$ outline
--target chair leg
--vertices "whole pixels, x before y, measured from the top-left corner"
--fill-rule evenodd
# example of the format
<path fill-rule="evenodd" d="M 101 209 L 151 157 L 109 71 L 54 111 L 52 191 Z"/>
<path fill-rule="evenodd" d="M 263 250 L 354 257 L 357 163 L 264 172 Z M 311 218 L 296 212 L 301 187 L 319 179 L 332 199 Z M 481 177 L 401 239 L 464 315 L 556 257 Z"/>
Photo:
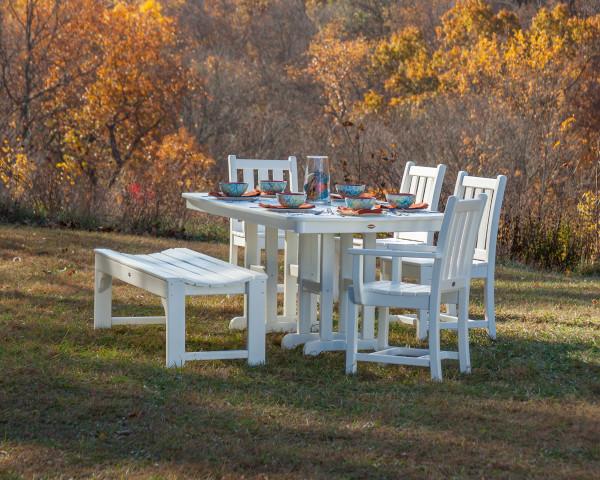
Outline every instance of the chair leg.
<path fill-rule="evenodd" d="M 94 329 L 107 328 L 111 328 L 112 324 L 112 276 L 96 270 L 95 275 L 94 302 Z"/>
<path fill-rule="evenodd" d="M 266 291 L 266 282 L 264 278 L 259 277 L 247 282 L 246 300 L 248 304 L 246 309 L 247 313 L 247 323 L 248 327 L 247 336 L 248 364 L 252 366 L 265 363 L 265 347 L 266 325 L 265 321 L 266 313 L 265 305 Z"/>
<path fill-rule="evenodd" d="M 238 246 L 234 244 L 234 239 L 233 235 L 230 235 L 230 240 L 229 259 L 229 263 L 233 264 L 234 265 L 238 265 Z"/>
<path fill-rule="evenodd" d="M 348 297 L 345 302 L 347 307 L 346 318 L 346 374 L 356 374 L 357 370 L 357 364 L 356 357 L 358 346 L 358 328 L 357 309 L 352 296 Z M 344 294 L 345 295 L 349 296 L 350 287 Z"/>
<path fill-rule="evenodd" d="M 439 302 L 432 302 L 429 313 L 429 346 L 430 366 L 431 378 L 435 381 L 441 381 L 442 379 L 441 357 L 440 350 L 440 339 L 439 316 L 440 306 Z"/>
<path fill-rule="evenodd" d="M 470 354 L 468 321 L 469 291 L 468 289 L 459 291 L 458 318 L 457 322 L 458 336 L 458 346 L 460 371 L 463 373 L 470 373 L 471 369 Z"/>
<path fill-rule="evenodd" d="M 492 276 L 486 278 L 484 285 L 484 296 L 485 318 L 487 325 L 488 334 L 491 339 L 496 339 L 495 305 L 495 291 L 494 293 L 495 284 L 494 277 Z"/>
<path fill-rule="evenodd" d="M 184 356 L 185 352 L 185 286 L 183 282 L 177 281 L 169 281 L 167 289 L 167 298 L 162 300 L 165 311 L 166 319 L 166 367 L 183 366 L 185 362 Z"/>
<path fill-rule="evenodd" d="M 424 340 L 427 338 L 428 328 L 428 317 L 431 312 L 429 312 L 426 310 L 418 310 L 418 317 L 416 321 L 417 333 L 417 338 L 420 340 Z M 431 284 L 431 269 L 427 269 L 422 267 L 419 270 L 419 283 L 425 285 Z M 439 314 L 439 307 L 438 312 Z"/>
<path fill-rule="evenodd" d="M 378 317 L 377 348 L 381 350 L 388 348 L 389 324 L 389 308 L 385 307 L 381 307 L 377 309 Z"/>

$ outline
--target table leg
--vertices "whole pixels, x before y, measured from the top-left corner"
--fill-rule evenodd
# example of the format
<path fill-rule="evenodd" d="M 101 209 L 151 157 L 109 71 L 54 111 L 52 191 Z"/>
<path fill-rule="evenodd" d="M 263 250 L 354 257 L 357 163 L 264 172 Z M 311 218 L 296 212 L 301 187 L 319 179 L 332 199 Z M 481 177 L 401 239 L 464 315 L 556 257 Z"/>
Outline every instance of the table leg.
<path fill-rule="evenodd" d="M 337 334 L 332 331 L 333 321 L 333 288 L 336 256 L 334 254 L 335 246 L 333 234 L 322 234 L 320 283 L 321 287 L 320 312 L 320 338 L 304 343 L 304 355 L 318 355 L 320 352 L 346 350 L 346 338 L 343 326 Z M 364 338 L 359 341 L 359 349 L 375 349 L 375 339 L 371 338 Z M 352 247 L 352 235 L 343 235 L 341 242 L 342 252 Z M 344 266 L 344 258 L 349 256 L 345 254 L 340 256 L 341 260 L 340 271 L 344 270 L 345 274 L 351 276 L 348 272 L 348 265 Z M 340 318 L 341 326 L 345 320 L 341 314 Z"/>
<path fill-rule="evenodd" d="M 295 317 L 289 318 L 285 315 L 281 316 L 277 316 L 277 288 L 278 266 L 278 232 L 277 228 L 265 227 L 265 254 L 266 258 L 265 265 L 265 272 L 268 276 L 266 284 L 266 329 L 267 333 L 278 332 L 289 332 L 296 330 L 296 321 Z M 246 268 L 251 268 L 260 265 L 260 260 L 258 246 L 257 225 L 245 223 L 245 228 L 246 240 L 245 259 L 244 263 Z M 247 328 L 247 323 L 246 310 L 243 317 L 234 317 L 230 322 L 229 328 L 239 330 Z"/>
<path fill-rule="evenodd" d="M 291 265 L 298 265 L 298 234 L 288 231 L 287 231 L 285 235 L 284 284 L 284 317 L 289 320 L 296 320 L 297 316 L 297 307 L 298 281 L 296 277 L 291 275 L 290 268 Z"/>
<path fill-rule="evenodd" d="M 320 338 L 324 341 L 328 341 L 332 339 L 333 329 L 334 278 L 335 266 L 335 243 L 333 234 L 323 234 L 321 237 L 321 242 L 320 283 L 321 287 L 320 298 Z"/>
<path fill-rule="evenodd" d="M 347 250 L 353 247 L 353 234 L 342 234 L 340 237 L 340 257 L 339 280 L 339 321 L 338 330 L 341 334 L 345 332 L 345 324 L 346 320 L 345 315 L 347 306 L 346 305 L 347 298 L 345 292 L 352 279 L 352 256 L 346 253 Z"/>
<path fill-rule="evenodd" d="M 361 338 L 364 340 L 370 340 L 374 339 L 374 329 L 375 307 L 363 307 L 363 325 Z M 365 256 L 364 263 L 364 281 L 367 282 L 374 281 L 376 273 L 376 264 L 375 257 L 371 256 Z M 376 249 L 376 234 L 368 233 L 370 234 L 364 234 L 363 248 L 368 249 Z"/>
<path fill-rule="evenodd" d="M 255 224 L 244 222 L 244 229 L 246 244 L 244 251 L 244 266 L 249 269 L 253 266 L 260 266 L 260 253 L 258 249 L 258 226 Z M 229 328 L 233 330 L 242 330 L 246 328 L 247 324 L 247 316 L 246 307 L 248 302 L 245 296 L 244 298 L 244 312 L 243 316 L 235 317 L 230 321 Z"/>
<path fill-rule="evenodd" d="M 296 333 L 290 333 L 284 336 L 281 344 L 283 349 L 290 349 L 307 342 L 307 341 L 319 338 L 319 334 L 310 332 L 313 321 L 316 315 L 316 300 L 315 295 L 308 286 L 309 282 L 313 284 L 318 281 L 318 268 L 319 254 L 318 235 L 314 234 L 299 234 L 298 259 L 298 265 L 299 269 L 298 276 L 298 288 L 299 300 L 298 305 L 299 309 Z"/>
<path fill-rule="evenodd" d="M 296 318 L 287 318 L 285 314 L 282 316 L 277 316 L 277 298 L 278 276 L 279 271 L 278 266 L 278 229 L 269 227 L 266 227 L 265 232 L 266 267 L 267 279 L 266 301 L 267 321 L 267 332 L 288 332 L 296 330 Z"/>

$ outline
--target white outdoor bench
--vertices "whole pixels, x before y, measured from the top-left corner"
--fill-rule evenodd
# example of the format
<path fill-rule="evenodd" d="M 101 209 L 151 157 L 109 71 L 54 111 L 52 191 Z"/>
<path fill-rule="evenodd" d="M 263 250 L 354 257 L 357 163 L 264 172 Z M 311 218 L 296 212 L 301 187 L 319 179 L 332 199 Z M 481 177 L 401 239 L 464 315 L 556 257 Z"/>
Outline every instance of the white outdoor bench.
<path fill-rule="evenodd" d="M 214 360 L 247 358 L 249 365 L 265 364 L 265 284 L 267 276 L 263 273 L 246 269 L 185 248 L 176 248 L 157 253 L 142 255 L 126 254 L 107 249 L 95 249 L 94 328 L 109 328 L 113 325 L 146 324 L 166 324 L 166 363 L 167 367 L 180 366 L 191 360 Z M 186 323 L 185 318 L 185 297 L 195 295 L 220 295 L 225 294 L 245 294 L 248 320 L 247 350 L 185 352 Z M 112 317 L 112 282 L 114 278 L 143 289 L 160 297 L 165 311 L 165 316 L 141 317 Z"/>

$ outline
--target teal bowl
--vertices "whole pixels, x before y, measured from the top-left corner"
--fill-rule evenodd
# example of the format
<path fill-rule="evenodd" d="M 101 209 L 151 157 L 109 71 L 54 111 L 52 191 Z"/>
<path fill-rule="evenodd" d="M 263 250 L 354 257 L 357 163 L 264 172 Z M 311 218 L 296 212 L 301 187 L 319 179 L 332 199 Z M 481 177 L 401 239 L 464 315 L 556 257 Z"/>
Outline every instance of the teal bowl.
<path fill-rule="evenodd" d="M 363 193 L 366 189 L 366 185 L 362 184 L 336 184 L 336 192 L 345 197 L 357 197 Z"/>
<path fill-rule="evenodd" d="M 271 195 L 282 192 L 286 189 L 287 185 L 287 181 L 281 180 L 259 180 L 259 187 L 260 191 L 266 194 Z"/>
<path fill-rule="evenodd" d="M 386 193 L 386 199 L 390 205 L 394 208 L 405 209 L 409 208 L 414 202 L 416 198 L 414 194 L 406 193 L 396 193 L 398 194 Z"/>
<path fill-rule="evenodd" d="M 367 209 L 372 209 L 376 203 L 376 198 L 357 198 L 345 197 L 345 203 L 346 207 L 356 210 Z"/>
<path fill-rule="evenodd" d="M 248 188 L 248 183 L 240 182 L 220 182 L 219 185 L 220 191 L 229 197 L 240 197 L 245 193 Z"/>
<path fill-rule="evenodd" d="M 277 199 L 281 205 L 287 208 L 297 208 L 306 202 L 306 193 L 277 193 Z"/>

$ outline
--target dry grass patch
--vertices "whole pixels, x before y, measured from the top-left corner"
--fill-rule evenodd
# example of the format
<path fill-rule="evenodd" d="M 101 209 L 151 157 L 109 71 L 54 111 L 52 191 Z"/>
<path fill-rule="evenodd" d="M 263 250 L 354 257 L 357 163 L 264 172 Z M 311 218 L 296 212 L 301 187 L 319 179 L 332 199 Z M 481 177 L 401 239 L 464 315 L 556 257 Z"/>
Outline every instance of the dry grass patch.
<path fill-rule="evenodd" d="M 497 296 L 500 338 L 492 343 L 482 331 L 472 334 L 474 374 L 462 377 L 455 366 L 447 363 L 443 385 L 432 384 L 426 369 L 361 365 L 356 379 L 343 375 L 343 354 L 339 352 L 306 359 L 299 350 L 284 353 L 279 346 L 282 335 L 268 335 L 267 366 L 250 370 L 243 361 L 191 363 L 181 370 L 164 369 L 164 327 L 118 327 L 108 331 L 92 330 L 93 247 L 104 246 L 134 253 L 184 245 L 223 258 L 227 255 L 223 245 L 109 234 L 0 226 L 0 472 L 0 479 L 41 478 L 395 478 L 592 478 L 600 469 L 600 279 L 542 273 L 515 267 L 499 267 Z M 215 348 L 240 346 L 245 335 L 227 331 L 227 320 L 241 311 L 241 298 L 194 298 L 189 305 L 188 343 L 198 346 Z M 121 286 L 115 289 L 115 307 L 124 314 L 160 312 L 158 299 L 135 288 Z M 395 324 L 391 331 L 396 342 L 414 343 L 413 329 Z M 482 290 L 478 284 L 473 291 L 472 313 L 482 315 Z M 454 335 L 447 332 L 442 341 L 454 343 Z"/>

